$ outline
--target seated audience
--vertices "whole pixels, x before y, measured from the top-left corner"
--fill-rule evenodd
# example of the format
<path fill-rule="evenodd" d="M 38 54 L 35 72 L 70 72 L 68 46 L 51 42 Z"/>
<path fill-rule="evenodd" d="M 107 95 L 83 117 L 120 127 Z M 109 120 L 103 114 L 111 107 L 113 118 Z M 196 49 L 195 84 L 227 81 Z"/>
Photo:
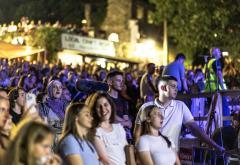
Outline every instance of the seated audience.
<path fill-rule="evenodd" d="M 22 120 L 19 124 L 16 129 L 16 131 L 12 136 L 12 140 L 10 145 L 7 151 L 3 162 L 0 162 L 4 165 L 22 165 L 20 164 L 29 165 L 49 165 L 51 164 L 58 165 L 62 164 L 60 158 L 52 153 L 51 154 L 51 150 L 53 139 L 53 132 L 50 127 L 49 127 L 41 122 L 37 121 Z"/>
<path fill-rule="evenodd" d="M 52 80 L 48 85 L 47 87 L 48 97 L 45 102 L 40 103 L 39 106 L 39 112 L 41 117 L 51 126 L 55 129 L 57 134 L 61 134 L 62 127 L 63 125 L 65 110 L 68 104 L 66 100 L 62 99 L 62 95 L 63 89 L 61 82 L 57 80 Z"/>
<path fill-rule="evenodd" d="M 137 149 L 140 160 L 141 163 L 145 165 L 172 165 L 177 164 L 175 165 L 180 165 L 180 162 L 176 152 L 175 151 L 175 147 L 174 142 L 169 139 L 165 136 L 161 134 L 162 133 L 158 130 L 162 127 L 163 117 L 158 107 L 154 105 L 149 105 L 151 106 L 146 107 L 145 113 L 146 117 L 142 124 L 142 135 L 141 135 L 138 143 L 137 144 Z"/>
<path fill-rule="evenodd" d="M 111 99 L 109 95 L 107 93 L 97 92 L 97 93 L 90 95 L 86 101 L 86 103 L 89 107 L 93 116 L 94 120 L 93 121 L 93 126 L 94 128 L 96 133 L 94 139 L 94 145 L 99 155 L 102 164 L 111 165 L 109 164 L 125 165 L 126 163 L 126 159 L 125 155 L 124 148 L 127 144 L 126 134 L 124 129 L 122 125 L 119 123 L 114 124 L 115 118 L 115 111 L 114 104 Z"/>
<path fill-rule="evenodd" d="M 92 121 L 93 119 L 90 112 L 89 108 L 83 104 L 79 103 L 73 103 L 68 106 L 66 113 L 63 130 L 62 135 L 60 139 L 59 146 L 59 150 L 60 154 L 63 159 L 65 164 L 72 165 L 80 165 L 84 164 L 95 165 L 99 165 L 99 162 L 97 154 L 92 144 L 90 143 L 88 134 L 89 130 L 92 126 Z"/>
<path fill-rule="evenodd" d="M 213 140 L 217 142 L 217 144 L 222 145 L 227 150 L 232 150 L 237 148 L 237 139 L 240 127 L 240 113 L 234 113 L 233 115 L 232 122 L 230 126 L 226 126 L 216 129 L 214 133 L 213 134 Z"/>
<path fill-rule="evenodd" d="M 10 108 L 10 115 L 12 116 L 12 120 L 14 124 L 18 124 L 20 120 L 21 119 L 24 112 L 24 108 L 26 101 L 26 95 L 25 91 L 21 88 L 18 87 L 13 89 L 9 92 L 8 96 L 9 94 Z"/>
<path fill-rule="evenodd" d="M 9 114 L 9 103 L 8 99 L 4 98 L 5 97 L 0 96 L 0 157 L 2 157 L 6 150 L 8 146 L 9 142 L 9 135 L 11 127 L 11 124 L 9 125 L 11 122 L 11 118 Z"/>

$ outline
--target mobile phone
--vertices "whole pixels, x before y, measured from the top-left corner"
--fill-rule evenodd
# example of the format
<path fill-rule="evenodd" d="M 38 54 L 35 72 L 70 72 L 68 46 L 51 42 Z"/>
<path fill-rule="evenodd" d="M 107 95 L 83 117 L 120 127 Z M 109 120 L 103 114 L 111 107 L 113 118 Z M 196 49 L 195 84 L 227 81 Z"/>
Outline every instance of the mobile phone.
<path fill-rule="evenodd" d="M 38 111 L 37 110 L 35 106 L 36 104 L 37 106 L 36 100 L 36 96 L 32 93 L 27 93 L 26 96 L 26 108 L 30 110 L 29 111 L 30 113 L 34 113 Z"/>

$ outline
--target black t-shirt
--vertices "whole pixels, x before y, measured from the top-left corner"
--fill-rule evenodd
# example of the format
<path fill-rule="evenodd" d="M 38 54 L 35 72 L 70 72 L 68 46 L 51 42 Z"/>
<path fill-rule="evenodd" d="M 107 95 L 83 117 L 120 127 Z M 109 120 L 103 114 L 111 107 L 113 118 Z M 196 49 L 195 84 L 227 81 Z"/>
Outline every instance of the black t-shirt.
<path fill-rule="evenodd" d="M 114 98 L 109 95 L 112 99 L 113 103 L 115 104 L 116 112 L 117 116 L 121 117 L 122 119 L 124 115 L 128 115 L 128 105 L 127 101 L 123 99 L 123 98 L 119 96 L 118 98 Z"/>
<path fill-rule="evenodd" d="M 14 124 L 18 124 L 22 116 L 22 114 L 18 114 L 12 110 L 10 110 L 10 115 L 12 116 L 12 120 Z"/>
<path fill-rule="evenodd" d="M 231 126 L 224 126 L 226 127 L 219 128 L 215 131 L 213 135 L 213 139 L 217 144 L 222 145 L 222 142 L 224 147 L 227 150 L 234 150 L 232 149 L 237 148 L 236 143 L 238 134 L 237 133 L 236 129 L 235 129 Z M 221 138 L 221 134 L 220 129 L 222 132 L 222 136 Z"/>

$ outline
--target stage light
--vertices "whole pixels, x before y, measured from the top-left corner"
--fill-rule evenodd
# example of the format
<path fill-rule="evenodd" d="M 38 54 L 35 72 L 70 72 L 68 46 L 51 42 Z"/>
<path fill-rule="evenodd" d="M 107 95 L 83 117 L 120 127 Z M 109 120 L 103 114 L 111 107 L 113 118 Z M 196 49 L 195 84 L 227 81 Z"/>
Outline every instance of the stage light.
<path fill-rule="evenodd" d="M 119 37 L 117 33 L 111 33 L 108 38 L 109 41 L 115 42 L 119 42 Z"/>
<path fill-rule="evenodd" d="M 87 21 L 88 20 L 84 19 L 80 22 L 83 24 L 87 24 Z"/>

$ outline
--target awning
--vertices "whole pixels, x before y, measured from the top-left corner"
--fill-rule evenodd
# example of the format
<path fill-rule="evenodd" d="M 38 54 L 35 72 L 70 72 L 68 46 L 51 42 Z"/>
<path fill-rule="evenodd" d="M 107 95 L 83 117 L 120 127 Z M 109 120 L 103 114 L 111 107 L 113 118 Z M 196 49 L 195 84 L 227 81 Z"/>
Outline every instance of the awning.
<path fill-rule="evenodd" d="M 121 62 L 135 64 L 139 64 L 139 62 L 135 60 L 123 58 L 121 57 L 116 57 L 108 56 L 93 54 L 86 53 L 79 51 L 75 50 L 71 50 L 65 49 L 60 53 L 64 53 L 68 54 L 68 53 L 72 54 L 79 55 L 92 58 L 92 57 L 95 58 L 104 58 L 109 60 Z"/>
<path fill-rule="evenodd" d="M 0 41 L 0 58 L 6 58 L 10 59 L 15 58 L 27 56 L 31 55 L 44 51 L 44 49 L 38 49 L 33 47 L 27 46 L 23 46 L 10 44 L 3 41 Z"/>

